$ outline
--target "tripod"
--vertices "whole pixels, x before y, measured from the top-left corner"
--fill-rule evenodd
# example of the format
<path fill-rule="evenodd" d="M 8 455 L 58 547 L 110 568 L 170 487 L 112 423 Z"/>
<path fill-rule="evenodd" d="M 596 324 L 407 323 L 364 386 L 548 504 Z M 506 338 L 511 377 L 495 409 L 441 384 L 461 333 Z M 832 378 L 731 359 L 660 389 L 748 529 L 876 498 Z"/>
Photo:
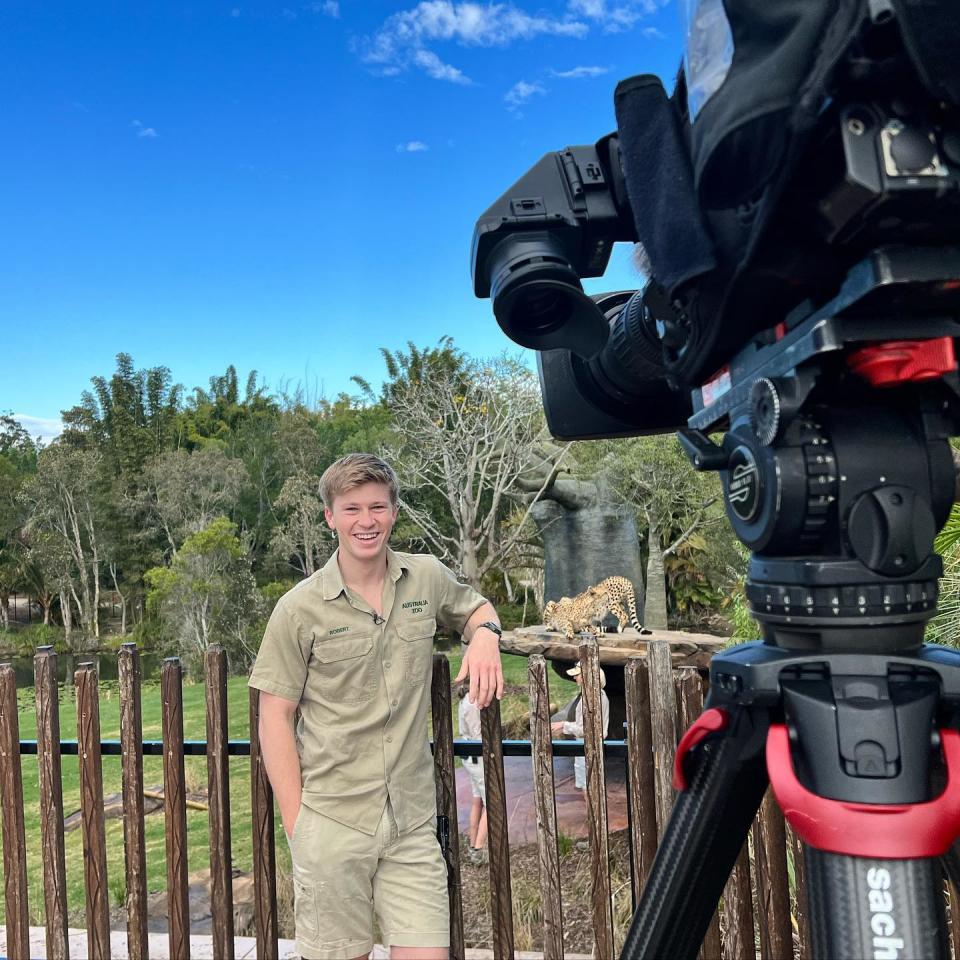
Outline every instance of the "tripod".
<path fill-rule="evenodd" d="M 787 820 L 804 844 L 814 956 L 828 958 L 948 957 L 943 910 L 943 870 L 960 882 L 960 868 L 950 848 L 960 831 L 960 652 L 923 643 L 924 626 L 935 612 L 941 563 L 932 546 L 954 499 L 956 474 L 947 440 L 960 426 L 953 321 L 929 316 L 907 322 L 891 318 L 889 284 L 912 290 L 932 276 L 960 277 L 960 253 L 948 251 L 936 264 L 899 251 L 882 251 L 857 267 L 859 281 L 821 310 L 783 325 L 769 343 L 754 343 L 694 399 L 699 408 L 680 438 L 696 469 L 721 470 L 728 515 L 738 536 L 752 551 L 745 592 L 765 640 L 730 648 L 713 659 L 706 711 L 684 735 L 677 750 L 673 784 L 680 792 L 624 946 L 622 958 L 694 958 L 769 783 Z M 706 436 L 718 423 L 728 428 L 721 446 Z"/>

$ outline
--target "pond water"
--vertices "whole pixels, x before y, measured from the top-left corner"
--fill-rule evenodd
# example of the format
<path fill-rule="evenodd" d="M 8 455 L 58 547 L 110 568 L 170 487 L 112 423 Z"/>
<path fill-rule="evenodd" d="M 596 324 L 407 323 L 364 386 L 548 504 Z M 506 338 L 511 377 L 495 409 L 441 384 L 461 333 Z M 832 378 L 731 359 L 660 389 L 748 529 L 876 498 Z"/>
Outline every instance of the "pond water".
<path fill-rule="evenodd" d="M 112 651 L 77 654 L 61 653 L 57 654 L 57 667 L 58 681 L 65 685 L 72 685 L 75 671 L 78 665 L 92 662 L 97 665 L 98 675 L 101 681 L 118 680 L 117 654 Z M 34 657 L 0 657 L 0 663 L 11 663 L 14 668 L 17 688 L 34 687 Z M 141 654 L 140 659 L 142 680 L 159 679 L 163 658 L 154 654 Z"/>

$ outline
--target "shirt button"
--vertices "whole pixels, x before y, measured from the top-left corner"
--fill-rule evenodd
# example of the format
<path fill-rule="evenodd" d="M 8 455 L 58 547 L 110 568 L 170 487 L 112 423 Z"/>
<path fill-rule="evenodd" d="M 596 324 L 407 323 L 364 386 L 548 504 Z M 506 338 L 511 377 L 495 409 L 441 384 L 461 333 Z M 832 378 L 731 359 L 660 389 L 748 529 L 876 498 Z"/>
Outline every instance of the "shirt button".
<path fill-rule="evenodd" d="M 387 743 L 392 743 L 393 738 L 392 737 L 392 736 L 388 736 L 385 738 Z"/>
<path fill-rule="evenodd" d="M 385 661 L 384 663 L 384 667 L 386 668 L 390 668 L 391 666 L 391 662 L 389 661 Z"/>
<path fill-rule="evenodd" d="M 397 707 L 398 705 L 398 699 L 397 701 L 396 699 L 392 701 L 392 705 L 393 707 Z"/>

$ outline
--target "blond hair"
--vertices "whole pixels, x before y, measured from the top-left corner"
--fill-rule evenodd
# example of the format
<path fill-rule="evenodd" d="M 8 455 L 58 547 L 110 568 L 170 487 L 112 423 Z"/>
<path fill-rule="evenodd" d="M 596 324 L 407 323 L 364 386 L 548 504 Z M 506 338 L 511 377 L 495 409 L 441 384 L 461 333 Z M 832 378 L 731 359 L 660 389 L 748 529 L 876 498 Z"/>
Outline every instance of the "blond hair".
<path fill-rule="evenodd" d="M 388 486 L 391 503 L 395 508 L 398 504 L 399 492 L 399 484 L 395 473 L 389 465 L 374 455 L 363 453 L 351 453 L 337 460 L 326 469 L 320 479 L 320 495 L 326 507 L 332 509 L 334 500 L 337 496 L 370 482 L 382 484 Z"/>

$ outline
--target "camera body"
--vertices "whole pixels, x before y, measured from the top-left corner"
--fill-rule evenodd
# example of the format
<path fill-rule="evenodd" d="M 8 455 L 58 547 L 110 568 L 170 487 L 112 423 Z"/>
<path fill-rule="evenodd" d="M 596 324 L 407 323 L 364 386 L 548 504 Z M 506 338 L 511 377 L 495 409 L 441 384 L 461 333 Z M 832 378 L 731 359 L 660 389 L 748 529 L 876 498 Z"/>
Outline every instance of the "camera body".
<path fill-rule="evenodd" d="M 960 9 L 948 0 L 919 7 L 904 0 L 809 0 L 803 4 L 724 0 L 733 46 L 737 50 L 718 86 L 692 116 L 687 87 L 699 79 L 682 70 L 670 98 L 657 77 L 639 76 L 619 83 L 615 96 L 618 130 L 590 146 L 571 147 L 545 156 L 478 219 L 471 261 L 475 293 L 491 297 L 497 322 L 513 341 L 536 351 L 548 425 L 555 436 L 568 439 L 666 432 L 682 427 L 702 398 L 699 392 L 756 339 L 764 344 L 789 317 L 808 316 L 840 295 L 860 263 L 880 249 L 909 246 L 922 261 L 960 242 Z M 960 316 L 960 290 L 948 275 L 933 282 L 903 282 L 871 317 L 881 329 L 885 317 Z M 601 275 L 617 240 L 641 243 L 649 269 L 643 291 L 586 297 L 579 278 Z"/>

